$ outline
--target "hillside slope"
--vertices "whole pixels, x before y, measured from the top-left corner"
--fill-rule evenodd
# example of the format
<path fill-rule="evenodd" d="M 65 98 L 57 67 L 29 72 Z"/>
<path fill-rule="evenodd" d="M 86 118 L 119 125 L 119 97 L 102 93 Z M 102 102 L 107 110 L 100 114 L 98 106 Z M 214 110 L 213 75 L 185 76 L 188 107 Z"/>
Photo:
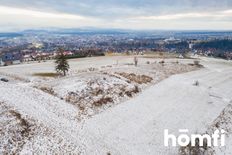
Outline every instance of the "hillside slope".
<path fill-rule="evenodd" d="M 74 106 L 58 98 L 37 89 L 31 87 L 24 83 L 6 83 L 0 82 L 0 98 L 1 106 L 0 116 L 1 124 L 0 128 L 1 142 L 0 152 L 5 149 L 4 146 L 8 146 L 9 139 L 14 139 L 15 135 L 20 138 L 23 130 L 30 131 L 25 139 L 20 139 L 22 145 L 18 145 L 13 142 L 12 149 L 19 150 L 21 154 L 36 153 L 49 153 L 96 154 L 158 154 L 163 155 L 176 154 L 177 148 L 165 148 L 163 145 L 163 130 L 168 128 L 170 132 L 178 134 L 178 129 L 188 129 L 193 133 L 204 133 L 207 129 L 227 106 L 232 102 L 232 64 L 221 60 L 202 58 L 202 64 L 207 68 L 183 74 L 175 75 L 152 86 L 147 89 L 139 95 L 127 101 L 85 120 L 80 122 L 77 117 L 78 109 Z M 9 133 L 17 133 L 4 136 L 4 129 Z M 199 82 L 199 86 L 194 85 L 197 79 Z M 3 126 L 9 122 L 9 126 Z M 21 122 L 18 126 L 16 122 Z M 227 150 L 227 152 L 232 152 L 232 150 Z M 26 120 L 26 124 L 23 120 Z"/>

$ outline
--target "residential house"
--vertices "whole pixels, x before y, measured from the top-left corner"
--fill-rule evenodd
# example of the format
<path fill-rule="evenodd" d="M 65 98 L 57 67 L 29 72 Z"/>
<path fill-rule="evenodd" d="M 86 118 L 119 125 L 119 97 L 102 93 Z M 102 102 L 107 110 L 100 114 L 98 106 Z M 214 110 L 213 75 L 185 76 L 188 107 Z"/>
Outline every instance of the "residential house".
<path fill-rule="evenodd" d="M 20 52 L 5 52 L 7 53 L 3 53 L 1 57 L 3 64 L 4 65 L 9 65 L 18 64 L 22 62 L 22 56 Z"/>

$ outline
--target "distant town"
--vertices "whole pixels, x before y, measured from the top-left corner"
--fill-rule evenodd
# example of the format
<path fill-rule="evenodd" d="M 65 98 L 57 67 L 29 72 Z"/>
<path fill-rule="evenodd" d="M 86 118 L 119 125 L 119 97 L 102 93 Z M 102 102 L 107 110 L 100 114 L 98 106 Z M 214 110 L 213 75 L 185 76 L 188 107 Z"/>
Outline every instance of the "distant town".
<path fill-rule="evenodd" d="M 232 60 L 232 32 L 228 31 L 218 31 L 220 32 L 212 31 L 144 31 L 110 30 L 74 29 L 64 29 L 60 30 L 27 30 L 17 33 L 0 33 L 0 66 L 4 66 L 33 61 L 38 61 L 38 62 L 52 59 L 56 56 L 58 48 L 63 48 L 68 59 L 75 58 L 95 56 L 102 56 L 113 53 L 138 54 L 143 54 L 147 52 L 167 52 L 178 53 L 180 57 L 184 57 L 186 53 L 196 54 L 206 56 L 224 58 L 222 59 Z"/>

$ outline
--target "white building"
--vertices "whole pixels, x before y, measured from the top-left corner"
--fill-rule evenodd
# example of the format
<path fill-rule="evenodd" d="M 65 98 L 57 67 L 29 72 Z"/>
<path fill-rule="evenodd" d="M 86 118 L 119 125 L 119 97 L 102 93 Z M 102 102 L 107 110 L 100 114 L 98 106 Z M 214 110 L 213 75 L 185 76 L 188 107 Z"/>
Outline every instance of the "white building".
<path fill-rule="evenodd" d="M 175 39 L 174 37 L 170 37 L 170 38 L 164 40 L 164 42 L 169 43 L 177 43 L 182 41 L 179 39 Z"/>
<path fill-rule="evenodd" d="M 194 45 L 193 43 L 189 43 L 189 49 L 192 49 Z"/>

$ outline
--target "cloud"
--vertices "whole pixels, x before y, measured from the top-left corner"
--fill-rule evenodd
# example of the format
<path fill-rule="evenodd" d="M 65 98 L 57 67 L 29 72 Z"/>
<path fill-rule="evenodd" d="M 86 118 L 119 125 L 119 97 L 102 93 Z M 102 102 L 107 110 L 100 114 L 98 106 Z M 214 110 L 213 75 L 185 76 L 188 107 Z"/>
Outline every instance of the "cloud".
<path fill-rule="evenodd" d="M 29 0 L 0 0 L 0 26 L 6 29 L 19 28 L 21 29 L 41 27 L 80 27 L 84 26 L 116 28 L 145 29 L 208 29 L 214 28 L 215 29 L 232 29 L 230 28 L 232 21 L 232 0 L 174 0 L 94 0 L 70 0 L 41 0 L 37 1 Z"/>
<path fill-rule="evenodd" d="M 34 17 L 37 18 L 44 18 L 67 19 L 73 19 L 80 20 L 85 19 L 85 17 L 77 15 L 70 14 L 64 13 L 53 13 L 37 11 L 25 9 L 18 8 L 14 8 L 10 7 L 0 6 L 0 14 L 13 15 L 17 15 L 17 16 L 21 15 Z"/>
<path fill-rule="evenodd" d="M 221 1 L 215 0 L 99 0 L 55 0 L 40 0 L 36 1 L 30 0 L 0 0 L 0 5 L 20 8 L 24 8 L 43 11 L 55 11 L 81 15 L 86 16 L 92 16 L 94 17 L 99 16 L 104 17 L 108 17 L 112 18 L 112 16 L 116 18 L 123 16 L 130 16 L 135 14 L 146 15 L 156 15 L 178 13 L 183 13 L 187 11 L 191 12 L 219 10 L 228 10 L 232 8 L 232 0 L 219 0 Z"/>
<path fill-rule="evenodd" d="M 205 18 L 218 19 L 222 20 L 224 18 L 232 18 L 232 10 L 223 10 L 225 11 L 208 12 L 203 12 L 199 13 L 195 12 L 189 13 L 185 13 L 169 14 L 165 15 L 151 16 L 142 16 L 131 18 L 134 19 L 151 20 L 169 20 L 186 19 L 196 18 L 200 19 Z"/>
<path fill-rule="evenodd" d="M 78 15 L 76 14 L 72 14 L 60 12 L 51 12 L 39 11 L 28 9 L 16 8 L 12 7 L 0 6 L 0 21 L 1 31 L 9 31 L 14 30 L 14 31 L 26 29 L 31 28 L 36 28 L 57 27 L 69 28 L 78 27 L 82 27 L 91 25 L 102 26 L 100 21 L 98 19 L 90 17 Z"/>

